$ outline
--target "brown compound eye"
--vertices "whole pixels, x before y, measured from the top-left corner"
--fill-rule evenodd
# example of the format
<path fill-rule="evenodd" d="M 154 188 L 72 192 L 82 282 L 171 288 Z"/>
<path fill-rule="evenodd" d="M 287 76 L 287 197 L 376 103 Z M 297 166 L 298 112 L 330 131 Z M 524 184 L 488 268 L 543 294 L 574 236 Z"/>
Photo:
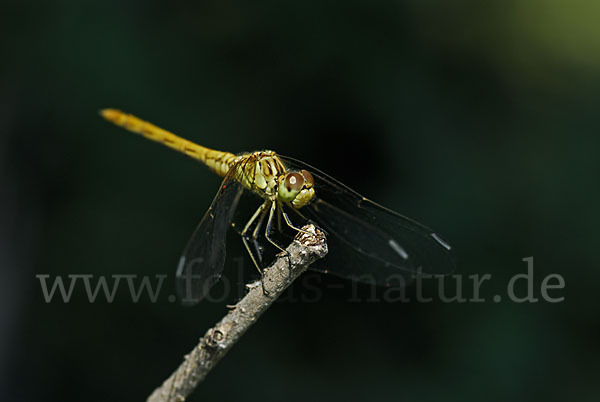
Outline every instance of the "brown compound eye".
<path fill-rule="evenodd" d="M 300 172 L 304 178 L 306 182 L 310 184 L 311 186 L 314 185 L 314 179 L 312 175 L 309 171 L 303 169 Z"/>
<path fill-rule="evenodd" d="M 284 181 L 285 186 L 288 191 L 297 191 L 301 190 L 304 184 L 305 179 L 302 174 L 295 172 L 291 173 L 286 174 L 285 183 Z"/>

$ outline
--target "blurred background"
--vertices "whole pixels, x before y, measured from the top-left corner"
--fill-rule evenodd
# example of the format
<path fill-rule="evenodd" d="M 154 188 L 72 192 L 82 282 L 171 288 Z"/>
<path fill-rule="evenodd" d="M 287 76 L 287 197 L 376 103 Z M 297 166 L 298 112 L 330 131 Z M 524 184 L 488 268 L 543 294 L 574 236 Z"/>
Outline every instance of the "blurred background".
<path fill-rule="evenodd" d="M 219 188 L 219 178 L 190 159 L 104 122 L 96 112 L 111 106 L 128 111 L 205 146 L 235 152 L 271 149 L 317 166 L 368 197 L 437 229 L 457 249 L 457 275 L 491 274 L 493 279 L 481 286 L 485 303 L 391 303 L 366 301 L 370 293 L 339 278 L 309 277 L 314 301 L 288 297 L 270 309 L 192 395 L 191 400 L 322 400 L 468 401 L 473 400 L 599 400 L 600 304 L 597 299 L 599 201 L 600 3 L 589 1 L 454 1 L 247 2 L 236 0 L 185 2 L 180 1 L 4 2 L 1 15 L 0 120 L 0 274 L 0 400 L 143 400 L 178 365 L 200 336 L 226 312 L 228 300 L 185 308 L 167 300 L 179 254 Z M 46 304 L 37 275 L 63 275 L 168 275 L 156 304 L 145 295 L 135 304 L 123 284 L 110 304 L 101 296 L 91 304 L 82 286 L 76 286 L 68 304 L 57 296 Z M 492 302 L 494 294 L 505 294 L 508 279 L 527 270 L 522 259 L 534 256 L 534 288 L 537 298 L 542 278 L 556 272 L 565 278 L 566 288 L 549 293 L 566 299 L 560 303 Z M 229 255 L 243 256 L 238 240 L 229 242 Z M 304 285 L 299 280 L 290 291 L 300 296 Z M 426 292 L 435 293 L 435 281 Z"/>

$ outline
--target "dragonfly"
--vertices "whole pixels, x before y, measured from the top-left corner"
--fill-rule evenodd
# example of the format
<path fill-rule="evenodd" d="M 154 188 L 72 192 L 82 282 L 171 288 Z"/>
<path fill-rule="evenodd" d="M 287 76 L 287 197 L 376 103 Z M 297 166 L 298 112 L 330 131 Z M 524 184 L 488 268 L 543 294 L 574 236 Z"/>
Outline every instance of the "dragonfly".
<path fill-rule="evenodd" d="M 275 239 L 274 233 L 303 231 L 297 221 L 316 223 L 327 235 L 329 255 L 309 267 L 314 270 L 362 282 L 386 286 L 405 285 L 417 274 L 446 274 L 454 270 L 455 260 L 453 248 L 441 235 L 418 222 L 371 201 L 327 174 L 301 161 L 267 150 L 235 154 L 212 149 L 196 144 L 135 116 L 116 109 L 104 109 L 99 112 L 103 118 L 127 130 L 164 145 L 201 162 L 223 179 L 217 194 L 183 250 L 176 272 L 176 286 L 178 294 L 185 304 L 194 304 L 202 299 L 219 279 L 224 269 L 226 252 L 226 233 L 233 226 L 241 237 L 243 245 L 262 278 L 264 245 L 269 244 L 275 249 L 285 253 L 284 247 Z M 244 192 L 254 194 L 262 202 L 244 225 L 235 225 L 234 213 Z"/>

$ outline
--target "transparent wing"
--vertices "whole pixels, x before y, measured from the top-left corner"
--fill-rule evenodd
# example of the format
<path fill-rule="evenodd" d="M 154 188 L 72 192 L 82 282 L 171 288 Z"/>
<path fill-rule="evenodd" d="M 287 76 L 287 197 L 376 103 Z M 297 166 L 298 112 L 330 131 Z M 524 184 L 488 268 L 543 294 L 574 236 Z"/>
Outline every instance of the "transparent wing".
<path fill-rule="evenodd" d="M 229 174 L 224 179 L 210 207 L 197 227 L 185 248 L 180 259 L 176 274 L 176 288 L 179 298 L 184 304 L 193 305 L 200 301 L 221 276 L 224 267 L 226 252 L 226 238 L 227 232 L 231 225 L 232 218 L 243 190 L 242 186 Z"/>
<path fill-rule="evenodd" d="M 360 281 L 387 285 L 404 284 L 410 281 L 415 273 L 445 274 L 454 270 L 455 260 L 451 246 L 437 233 L 425 226 L 367 199 L 328 175 L 311 166 L 292 158 L 280 156 L 288 169 L 295 170 L 306 169 L 314 176 L 316 197 L 310 204 L 302 208 L 299 212 L 319 225 L 328 232 L 329 254 L 315 265 L 315 269 Z"/>

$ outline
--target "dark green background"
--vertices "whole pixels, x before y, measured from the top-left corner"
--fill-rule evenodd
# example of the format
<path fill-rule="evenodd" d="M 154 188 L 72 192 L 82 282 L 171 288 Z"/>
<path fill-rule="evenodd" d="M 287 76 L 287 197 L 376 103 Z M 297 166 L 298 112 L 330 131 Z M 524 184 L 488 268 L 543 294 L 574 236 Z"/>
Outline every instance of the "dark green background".
<path fill-rule="evenodd" d="M 226 311 L 225 302 L 183 308 L 166 300 L 180 251 L 218 189 L 219 178 L 187 158 L 110 125 L 98 118 L 97 109 L 114 106 L 138 115 L 201 144 L 234 152 L 269 148 L 319 167 L 372 199 L 434 227 L 455 245 L 459 274 L 493 274 L 482 290 L 486 303 L 348 303 L 350 283 L 334 278 L 312 278 L 322 295 L 317 302 L 281 302 L 270 309 L 196 391 L 190 400 L 385 400 L 426 401 L 599 399 L 600 305 L 597 301 L 600 149 L 600 6 L 594 1 L 436 1 L 252 2 L 224 0 L 195 2 L 118 1 L 3 2 L 1 11 L 0 140 L 1 209 L 0 360 L 1 400 L 142 400 L 175 368 L 205 330 Z M 36 274 L 169 275 L 158 302 L 132 302 L 124 286 L 113 302 L 88 303 L 82 287 L 77 287 L 71 301 L 45 303 Z M 545 274 L 560 273 L 567 287 L 552 294 L 566 297 L 563 303 L 493 303 L 491 296 L 504 293 L 508 279 L 526 269 L 523 257 L 534 256 L 536 293 Z M 243 255 L 237 241 L 229 243 L 231 256 Z M 292 291 L 302 293 L 301 282 Z"/>

